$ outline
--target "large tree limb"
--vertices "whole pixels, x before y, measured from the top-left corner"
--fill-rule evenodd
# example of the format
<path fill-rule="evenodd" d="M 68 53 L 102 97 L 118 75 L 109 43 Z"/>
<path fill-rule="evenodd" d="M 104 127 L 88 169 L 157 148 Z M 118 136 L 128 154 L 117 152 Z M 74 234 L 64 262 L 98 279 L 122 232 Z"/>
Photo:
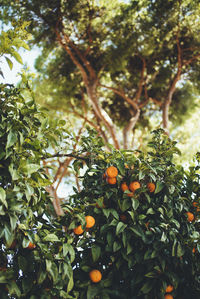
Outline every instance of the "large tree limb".
<path fill-rule="evenodd" d="M 166 98 L 163 104 L 163 127 L 166 131 L 167 134 L 169 134 L 169 108 L 172 101 L 172 98 L 174 93 L 176 89 L 176 85 L 178 81 L 179 81 L 181 77 L 182 67 L 182 53 L 179 41 L 179 31 L 176 36 L 177 52 L 177 61 L 178 59 L 177 71 L 173 79 Z"/>
<path fill-rule="evenodd" d="M 140 110 L 139 107 L 135 115 L 132 117 L 131 118 L 128 123 L 127 126 L 124 127 L 123 132 L 123 143 L 124 149 L 128 149 L 129 141 L 131 139 L 130 134 L 133 129 L 135 126 L 140 116 Z"/>
<path fill-rule="evenodd" d="M 96 114 L 103 123 L 110 133 L 111 136 L 115 147 L 118 149 L 120 148 L 118 140 L 116 134 L 113 122 L 112 120 L 106 112 L 107 111 L 103 110 L 101 106 L 99 105 L 96 93 L 96 84 L 92 84 L 94 85 L 86 86 L 87 92 L 88 95 L 91 101 L 92 106 Z"/>
<path fill-rule="evenodd" d="M 88 77 L 86 72 L 84 68 L 80 63 L 71 50 L 69 46 L 65 43 L 64 43 L 62 38 L 60 34 L 60 31 L 59 33 L 57 29 L 56 31 L 56 35 L 58 40 L 60 44 L 66 51 L 75 65 L 76 65 L 80 72 L 82 76 L 83 80 L 84 84 L 85 82 L 86 87 L 89 83 Z"/>

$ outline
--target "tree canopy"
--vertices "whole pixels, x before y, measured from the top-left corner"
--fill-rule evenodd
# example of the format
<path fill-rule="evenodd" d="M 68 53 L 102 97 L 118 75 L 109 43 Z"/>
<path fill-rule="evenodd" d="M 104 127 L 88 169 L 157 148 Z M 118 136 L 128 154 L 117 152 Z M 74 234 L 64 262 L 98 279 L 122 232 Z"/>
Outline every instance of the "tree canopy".
<path fill-rule="evenodd" d="M 174 163 L 174 155 L 180 154 L 176 142 L 170 139 L 162 129 L 154 130 L 146 151 L 118 149 L 108 143 L 109 151 L 105 151 L 105 143 L 99 133 L 90 128 L 82 134 L 73 135 L 66 130 L 66 122 L 55 117 L 50 119 L 44 110 L 38 107 L 34 99 L 35 95 L 28 80 L 23 72 L 21 85 L 17 87 L 9 84 L 0 84 L 0 258 L 0 286 L 1 298 L 55 299 L 59 298 L 74 299 L 97 299 L 136 298 L 141 299 L 158 298 L 172 299 L 174 297 L 186 299 L 200 297 L 200 235 L 199 231 L 200 191 L 200 152 L 196 156 L 195 165 L 190 167 L 189 172 Z M 0 55 L 6 58 L 8 54 L 18 57 L 14 52 L 22 46 L 27 47 L 22 38 L 27 35 L 22 22 L 18 30 L 3 32 L 1 38 L 4 42 L 0 49 Z M 57 187 L 70 166 L 82 184 L 73 185 L 73 194 L 66 199 L 57 197 Z M 13 59 L 9 56 L 7 62 L 11 68 Z M 59 163 L 59 169 L 55 169 L 55 163 Z M 9 37 L 15 37 L 12 42 Z"/>
<path fill-rule="evenodd" d="M 44 0 L 22 1 L 1 0 L 2 5 L 5 9 L 3 16 L 5 20 L 21 17 L 22 19 L 30 21 L 29 29 L 34 38 L 32 42 L 40 46 L 43 54 L 38 58 L 36 65 L 41 74 L 38 84 L 38 98 L 51 108 L 71 113 L 90 124 L 99 132 L 106 142 L 111 139 L 116 148 L 129 148 L 136 128 L 151 128 L 151 119 L 157 117 L 168 132 L 170 118 L 173 122 L 173 127 L 183 122 L 196 105 L 199 85 L 199 49 L 200 45 L 199 30 L 199 1 L 155 1 L 149 0 L 143 1 L 84 1 L 48 1 Z"/>

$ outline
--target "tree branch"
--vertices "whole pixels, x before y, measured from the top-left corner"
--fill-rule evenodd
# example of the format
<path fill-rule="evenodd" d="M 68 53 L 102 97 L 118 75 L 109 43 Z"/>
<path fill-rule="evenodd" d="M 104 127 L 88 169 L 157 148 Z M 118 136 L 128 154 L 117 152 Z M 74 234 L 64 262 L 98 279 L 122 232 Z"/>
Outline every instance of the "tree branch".
<path fill-rule="evenodd" d="M 130 137 L 130 132 L 132 131 L 136 124 L 139 118 L 140 114 L 140 110 L 139 107 L 135 115 L 136 116 L 131 117 L 131 118 L 128 123 L 127 126 L 124 127 L 123 132 L 123 143 L 124 149 L 128 149 L 128 142 L 131 138 Z"/>
<path fill-rule="evenodd" d="M 84 82 L 86 86 L 87 85 L 89 84 L 89 83 L 87 74 L 84 68 L 83 67 L 76 58 L 74 54 L 72 52 L 68 45 L 64 43 L 60 34 L 60 31 L 59 33 L 56 27 L 56 30 L 55 30 L 57 38 L 62 47 L 64 48 L 70 57 L 73 62 L 77 67 L 80 71 Z"/>
<path fill-rule="evenodd" d="M 175 91 L 177 82 L 179 81 L 181 77 L 182 67 L 182 53 L 179 41 L 179 31 L 178 31 L 176 36 L 177 50 L 178 53 L 177 56 L 178 63 L 176 75 L 175 75 L 171 85 L 168 91 L 167 97 L 166 98 L 163 104 L 163 126 L 166 131 L 167 134 L 169 134 L 169 108 L 172 101 L 172 98 Z"/>

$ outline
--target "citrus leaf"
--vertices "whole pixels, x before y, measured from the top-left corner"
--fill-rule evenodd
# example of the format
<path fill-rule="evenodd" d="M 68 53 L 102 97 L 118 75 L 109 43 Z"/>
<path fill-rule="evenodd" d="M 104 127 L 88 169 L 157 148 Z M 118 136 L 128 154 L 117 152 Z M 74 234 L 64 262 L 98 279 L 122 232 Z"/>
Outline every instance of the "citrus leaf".
<path fill-rule="evenodd" d="M 43 239 L 44 241 L 57 242 L 59 241 L 58 237 L 54 234 L 47 234 L 49 235 L 45 235 L 47 236 Z"/>
<path fill-rule="evenodd" d="M 6 199 L 6 194 L 5 190 L 1 187 L 0 188 L 0 200 L 6 207 L 7 209 L 8 207 L 8 205 Z"/>
<path fill-rule="evenodd" d="M 128 226 L 122 222 L 120 222 L 117 224 L 116 231 L 116 235 L 119 235 L 122 231 L 123 233 L 124 229 Z"/>
<path fill-rule="evenodd" d="M 101 254 L 101 250 L 100 246 L 96 245 L 93 245 L 91 249 L 92 253 L 92 258 L 95 263 L 99 258 Z"/>
<path fill-rule="evenodd" d="M 13 67 L 13 64 L 11 60 L 7 57 L 5 57 L 6 60 L 10 69 L 11 71 Z"/>

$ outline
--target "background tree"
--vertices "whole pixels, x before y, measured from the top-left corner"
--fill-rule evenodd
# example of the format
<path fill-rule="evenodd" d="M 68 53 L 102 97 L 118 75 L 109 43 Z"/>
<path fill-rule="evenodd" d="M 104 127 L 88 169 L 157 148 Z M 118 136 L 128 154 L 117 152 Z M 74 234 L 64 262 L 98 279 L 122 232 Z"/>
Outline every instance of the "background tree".
<path fill-rule="evenodd" d="M 2 7 L 5 7 L 4 18 L 9 19 L 20 15 L 23 19 L 31 21 L 30 30 L 34 37 L 34 43 L 41 45 L 42 53 L 36 64 L 37 69 L 42 73 L 38 83 L 38 92 L 40 100 L 53 109 L 61 110 L 75 115 L 97 129 L 106 142 L 111 139 L 116 148 L 129 148 L 133 141 L 133 134 L 136 128 L 151 127 L 151 120 L 153 116 L 162 114 L 162 125 L 169 132 L 169 116 L 180 124 L 194 107 L 198 88 L 199 76 L 199 40 L 198 27 L 199 5 L 198 1 L 189 2 L 184 0 L 180 1 L 149 1 L 130 1 L 126 3 L 122 1 L 74 1 L 20 1 L 14 2 L 1 0 Z"/>

